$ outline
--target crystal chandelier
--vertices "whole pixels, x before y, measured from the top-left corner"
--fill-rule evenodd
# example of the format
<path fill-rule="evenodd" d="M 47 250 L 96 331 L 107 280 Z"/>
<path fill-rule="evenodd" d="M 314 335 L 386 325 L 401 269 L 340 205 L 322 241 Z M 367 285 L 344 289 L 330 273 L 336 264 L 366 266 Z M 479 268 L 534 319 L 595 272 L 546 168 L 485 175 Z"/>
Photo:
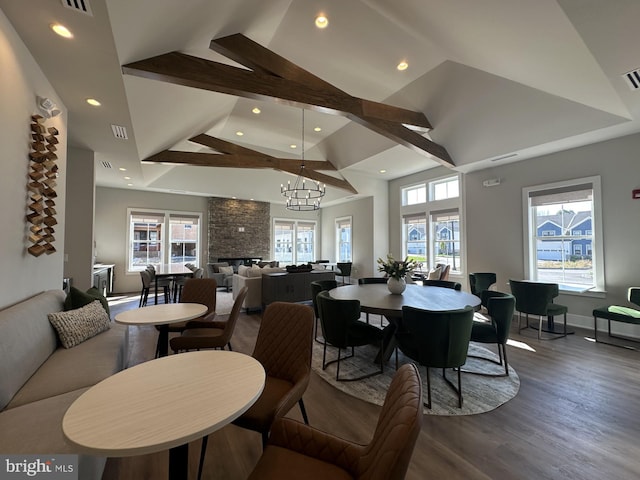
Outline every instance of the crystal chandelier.
<path fill-rule="evenodd" d="M 321 187 L 319 182 L 305 179 L 304 150 L 304 109 L 302 109 L 302 130 L 301 163 L 300 170 L 297 178 L 292 186 L 289 180 L 286 186 L 281 183 L 281 193 L 286 199 L 286 208 L 290 210 L 299 211 L 307 211 L 318 210 L 320 207 L 320 200 L 325 194 L 325 184 Z"/>

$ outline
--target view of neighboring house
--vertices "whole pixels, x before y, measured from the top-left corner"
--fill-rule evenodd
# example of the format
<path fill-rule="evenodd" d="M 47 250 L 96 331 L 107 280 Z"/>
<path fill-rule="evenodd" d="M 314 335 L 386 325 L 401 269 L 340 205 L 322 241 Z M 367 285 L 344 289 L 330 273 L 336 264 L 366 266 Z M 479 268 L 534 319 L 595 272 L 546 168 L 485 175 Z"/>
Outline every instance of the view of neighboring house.
<path fill-rule="evenodd" d="M 553 215 L 537 215 L 537 260 L 547 260 L 551 261 L 567 259 L 572 257 L 580 259 L 585 258 L 591 258 L 592 252 L 592 216 L 590 211 L 575 212 L 571 211 L 563 211 Z"/>

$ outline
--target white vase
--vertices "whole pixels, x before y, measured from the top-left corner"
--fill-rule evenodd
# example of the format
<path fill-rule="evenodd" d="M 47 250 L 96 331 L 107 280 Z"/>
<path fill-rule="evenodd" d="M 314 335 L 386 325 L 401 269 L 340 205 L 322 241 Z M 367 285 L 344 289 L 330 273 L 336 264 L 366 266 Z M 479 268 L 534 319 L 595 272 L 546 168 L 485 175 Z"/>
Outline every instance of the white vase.
<path fill-rule="evenodd" d="M 406 288 L 406 282 L 404 277 L 397 279 L 393 277 L 390 277 L 387 282 L 388 290 L 393 294 L 402 294 Z"/>

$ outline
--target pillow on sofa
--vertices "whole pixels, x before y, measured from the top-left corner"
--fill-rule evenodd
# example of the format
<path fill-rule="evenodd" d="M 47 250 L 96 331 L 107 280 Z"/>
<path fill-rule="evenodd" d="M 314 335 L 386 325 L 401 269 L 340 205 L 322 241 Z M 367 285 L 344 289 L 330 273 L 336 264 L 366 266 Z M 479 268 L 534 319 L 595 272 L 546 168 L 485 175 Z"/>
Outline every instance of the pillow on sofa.
<path fill-rule="evenodd" d="M 222 266 L 218 268 L 219 272 L 225 275 L 233 275 L 234 271 L 232 266 L 228 266 L 226 267 Z"/>
<path fill-rule="evenodd" d="M 433 270 L 431 270 L 428 274 L 428 280 L 439 280 L 441 275 L 441 269 L 442 268 L 438 267 Z"/>
<path fill-rule="evenodd" d="M 64 302 L 64 310 L 67 311 L 77 309 L 89 304 L 95 300 L 99 300 L 109 317 L 110 313 L 109 305 L 107 300 L 100 292 L 97 288 L 93 287 L 84 292 L 72 286 Z"/>
<path fill-rule="evenodd" d="M 249 277 L 247 273 L 250 269 L 251 268 L 245 265 L 239 265 L 238 268 L 238 274 L 245 277 Z"/>
<path fill-rule="evenodd" d="M 110 320 L 99 300 L 94 301 L 80 308 L 61 312 L 48 313 L 48 319 L 55 329 L 57 333 L 61 343 L 64 348 L 71 348 L 100 333 L 110 328 Z"/>

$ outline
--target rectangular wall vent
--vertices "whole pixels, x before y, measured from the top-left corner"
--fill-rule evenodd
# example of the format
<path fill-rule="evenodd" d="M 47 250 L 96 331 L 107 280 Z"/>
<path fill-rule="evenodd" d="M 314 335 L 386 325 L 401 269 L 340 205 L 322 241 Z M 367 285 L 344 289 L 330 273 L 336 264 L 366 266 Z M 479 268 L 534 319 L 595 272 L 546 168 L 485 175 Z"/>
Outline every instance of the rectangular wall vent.
<path fill-rule="evenodd" d="M 107 169 L 111 169 L 113 168 L 111 163 L 108 161 L 102 161 L 102 163 L 103 167 Z"/>
<path fill-rule="evenodd" d="M 61 0 L 63 6 L 76 11 L 92 16 L 93 16 L 90 5 L 89 6 L 88 0 Z"/>
<path fill-rule="evenodd" d="M 111 126 L 113 134 L 116 138 L 121 139 L 127 140 L 128 138 L 127 132 L 125 127 L 111 124 Z"/>
<path fill-rule="evenodd" d="M 631 90 L 636 90 L 640 89 L 640 69 L 637 69 L 623 74 L 623 77 L 627 83 Z"/>

